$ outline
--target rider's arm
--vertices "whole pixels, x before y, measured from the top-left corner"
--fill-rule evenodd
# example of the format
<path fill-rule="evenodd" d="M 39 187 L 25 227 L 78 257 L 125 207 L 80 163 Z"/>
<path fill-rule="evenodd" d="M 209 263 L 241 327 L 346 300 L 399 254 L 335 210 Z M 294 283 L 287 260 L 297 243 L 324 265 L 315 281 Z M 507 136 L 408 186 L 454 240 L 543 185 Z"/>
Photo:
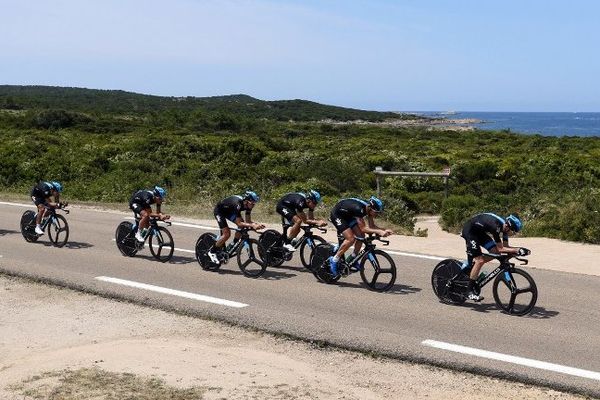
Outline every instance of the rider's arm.
<path fill-rule="evenodd" d="M 364 218 L 360 218 L 360 217 L 357 218 L 358 224 L 359 229 L 364 233 L 369 234 L 375 234 L 380 236 L 384 236 L 386 234 L 385 230 L 382 229 L 376 226 L 374 222 L 373 217 L 369 216 L 367 216 L 367 218 L 368 224 L 365 223 Z"/>
<path fill-rule="evenodd" d="M 314 211 L 310 209 L 308 209 L 308 216 L 305 215 L 304 212 L 298 212 L 298 216 L 302 219 L 305 224 L 320 226 L 324 226 L 328 224 L 325 221 L 317 219 L 314 216 Z M 301 218 L 304 214 L 305 218 Z"/>
<path fill-rule="evenodd" d="M 246 221 L 243 220 L 240 214 L 237 216 L 235 221 L 236 225 L 240 228 L 246 228 L 257 229 L 261 225 L 259 224 L 251 222 L 248 214 L 246 214 Z"/>
<path fill-rule="evenodd" d="M 245 213 L 245 222 L 249 224 L 252 224 L 251 216 L 251 212 L 250 210 L 246 210 Z"/>

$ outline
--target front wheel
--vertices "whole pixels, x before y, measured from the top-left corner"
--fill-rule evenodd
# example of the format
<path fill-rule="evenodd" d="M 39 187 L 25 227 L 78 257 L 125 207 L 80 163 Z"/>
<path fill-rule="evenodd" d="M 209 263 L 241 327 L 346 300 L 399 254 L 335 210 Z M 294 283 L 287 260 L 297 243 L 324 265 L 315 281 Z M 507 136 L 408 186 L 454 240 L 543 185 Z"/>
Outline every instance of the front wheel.
<path fill-rule="evenodd" d="M 220 265 L 219 263 L 213 263 L 208 255 L 209 250 L 213 247 L 216 242 L 216 235 L 210 232 L 206 232 L 201 235 L 198 239 L 195 246 L 195 255 L 198 262 L 202 269 L 207 270 L 213 271 L 219 269 Z"/>
<path fill-rule="evenodd" d="M 361 278 L 370 290 L 381 292 L 389 291 L 393 286 L 395 282 L 397 273 L 395 264 L 392 258 L 385 252 L 381 250 L 373 250 L 366 255 L 361 261 L 360 266 L 360 272 Z"/>
<path fill-rule="evenodd" d="M 47 230 L 49 238 L 53 245 L 57 247 L 63 247 L 67 242 L 69 235 L 69 227 L 67 222 L 65 218 L 61 215 L 53 215 L 51 222 L 47 225 Z"/>
<path fill-rule="evenodd" d="M 171 234 L 165 227 L 160 226 L 153 229 L 151 235 L 149 239 L 149 245 L 151 253 L 156 259 L 162 262 L 166 262 L 171 259 L 174 251 L 174 243 L 173 238 Z"/>
<path fill-rule="evenodd" d="M 461 267 L 461 263 L 454 259 L 446 259 L 437 264 L 432 273 L 431 281 L 433 290 L 440 301 L 446 304 L 451 304 L 458 305 L 463 304 L 466 300 L 465 294 L 467 290 L 469 278 L 464 272 Z"/>
<path fill-rule="evenodd" d="M 136 240 L 134 236 L 133 227 L 131 223 L 127 221 L 122 221 L 118 226 L 115 233 L 115 238 L 116 244 L 118 248 L 122 255 L 129 257 L 133 257 L 137 253 L 138 249 L 136 244 Z"/>
<path fill-rule="evenodd" d="M 28 242 L 35 242 L 39 237 L 35 232 L 35 212 L 31 211 L 32 210 L 28 210 L 23 213 L 20 223 L 21 228 L 21 232 L 24 238 Z"/>
<path fill-rule="evenodd" d="M 493 291 L 494 299 L 498 307 L 508 314 L 521 316 L 530 313 L 536 303 L 538 294 L 535 282 L 531 276 L 523 270 L 517 268 L 513 268 L 502 272 L 495 278 L 493 285 Z"/>
<path fill-rule="evenodd" d="M 251 238 L 244 240 L 238 252 L 237 257 L 238 266 L 244 275 L 250 277 L 255 278 L 261 276 L 265 271 L 267 267 L 267 262 L 259 256 L 265 251 L 262 245 L 258 240 Z"/>
<path fill-rule="evenodd" d="M 299 249 L 301 262 L 306 269 L 312 270 L 311 265 L 311 259 L 313 255 L 314 250 L 318 245 L 328 243 L 321 237 L 316 235 L 305 239 Z"/>

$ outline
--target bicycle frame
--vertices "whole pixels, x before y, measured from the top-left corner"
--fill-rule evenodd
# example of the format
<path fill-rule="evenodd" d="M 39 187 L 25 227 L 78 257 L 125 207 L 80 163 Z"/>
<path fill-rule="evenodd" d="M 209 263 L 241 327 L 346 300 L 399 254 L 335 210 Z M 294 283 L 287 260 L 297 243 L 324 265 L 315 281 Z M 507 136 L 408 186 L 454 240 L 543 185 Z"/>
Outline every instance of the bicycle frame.
<path fill-rule="evenodd" d="M 500 265 L 486 276 L 483 280 L 477 282 L 480 288 L 482 288 L 499 274 L 502 272 L 507 272 L 514 267 L 514 263 L 510 263 L 509 260 L 512 256 L 492 254 L 486 254 L 486 256 L 489 256 L 500 261 Z M 528 260 L 515 257 L 514 258 L 522 262 L 521 266 L 522 265 L 528 265 Z"/>
<path fill-rule="evenodd" d="M 46 206 L 46 215 L 42 218 L 41 228 L 44 232 L 45 231 L 48 225 L 55 222 L 56 218 L 56 208 Z M 69 214 L 69 210 L 64 209 L 62 210 L 66 213 L 64 214 Z M 37 212 L 36 215 L 37 217 Z"/>

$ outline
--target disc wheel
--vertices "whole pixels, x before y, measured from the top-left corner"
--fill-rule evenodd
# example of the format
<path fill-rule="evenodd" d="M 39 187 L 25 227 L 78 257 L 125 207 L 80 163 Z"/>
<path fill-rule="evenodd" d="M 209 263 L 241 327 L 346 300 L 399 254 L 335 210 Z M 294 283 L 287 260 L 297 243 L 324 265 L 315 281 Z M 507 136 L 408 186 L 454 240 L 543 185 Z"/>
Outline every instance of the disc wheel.
<path fill-rule="evenodd" d="M 317 279 L 322 282 L 329 284 L 332 284 L 336 282 L 340 279 L 341 275 L 339 274 L 335 276 L 331 274 L 328 259 L 333 253 L 333 246 L 328 243 L 323 243 L 325 244 L 320 244 L 315 247 L 311 261 L 311 270 Z"/>
<path fill-rule="evenodd" d="M 116 230 L 115 235 L 116 244 L 120 252 L 125 256 L 129 257 L 133 257 L 137 253 L 138 249 L 135 242 L 136 240 L 133 232 L 131 223 L 127 221 L 122 221 L 118 226 Z"/>
<path fill-rule="evenodd" d="M 386 252 L 376 249 L 371 252 L 361 260 L 360 267 L 360 272 L 361 278 L 370 290 L 381 292 L 389 291 L 393 286 L 395 282 L 397 272 L 395 264 L 392 258 Z"/>
<path fill-rule="evenodd" d="M 27 242 L 36 242 L 39 237 L 35 232 L 35 212 L 30 210 L 26 210 L 22 215 L 20 223 L 21 231 L 24 238 Z"/>
<path fill-rule="evenodd" d="M 463 304 L 466 300 L 465 294 L 467 290 L 469 277 L 463 272 L 459 261 L 452 259 L 446 259 L 437 264 L 432 273 L 431 281 L 433 290 L 440 301 L 446 304 L 454 304 L 456 305 Z"/>
<path fill-rule="evenodd" d="M 258 240 L 261 245 L 261 252 L 260 256 L 266 263 L 267 267 L 279 267 L 285 262 L 284 254 L 282 236 L 278 231 L 271 229 L 262 232 Z"/>
<path fill-rule="evenodd" d="M 160 226 L 155 228 L 154 228 L 149 239 L 149 245 L 151 253 L 156 259 L 164 263 L 170 260 L 174 252 L 174 243 L 173 238 L 169 230 L 164 227 Z"/>
<path fill-rule="evenodd" d="M 326 240 L 319 236 L 313 236 L 306 239 L 301 245 L 299 249 L 301 262 L 306 269 L 312 270 L 311 265 L 311 259 L 313 255 L 314 250 L 316 247 L 318 245 L 327 243 Z"/>
<path fill-rule="evenodd" d="M 47 226 L 47 232 L 50 240 L 55 247 L 63 247 L 67 243 L 69 235 L 69 227 L 67 222 L 63 215 L 53 215 L 51 222 Z"/>
<path fill-rule="evenodd" d="M 536 303 L 538 293 L 536 284 L 532 277 L 525 271 L 517 268 L 513 268 L 502 272 L 495 278 L 493 285 L 493 291 L 494 299 L 498 307 L 508 314 L 522 316 L 531 312 Z"/>
<path fill-rule="evenodd" d="M 207 270 L 218 270 L 221 265 L 217 263 L 213 263 L 207 253 L 212 247 L 216 241 L 216 235 L 212 233 L 206 232 L 201 235 L 198 239 L 195 246 L 195 255 L 198 262 L 202 269 Z"/>
<path fill-rule="evenodd" d="M 265 271 L 267 267 L 267 262 L 259 255 L 265 251 L 261 243 L 257 239 L 249 238 L 250 239 L 245 239 L 241 246 L 237 255 L 237 259 L 238 265 L 243 274 L 248 277 L 256 278 L 262 275 Z"/>

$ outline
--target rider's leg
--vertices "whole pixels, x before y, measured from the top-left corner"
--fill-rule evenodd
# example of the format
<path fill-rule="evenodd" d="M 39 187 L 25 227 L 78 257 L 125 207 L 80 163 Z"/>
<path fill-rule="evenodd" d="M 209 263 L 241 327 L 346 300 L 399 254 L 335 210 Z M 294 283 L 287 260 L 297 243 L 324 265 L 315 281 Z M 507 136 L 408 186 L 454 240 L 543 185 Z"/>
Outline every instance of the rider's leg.
<path fill-rule="evenodd" d="M 221 250 L 223 249 L 226 243 L 229 239 L 231 236 L 231 231 L 229 227 L 226 226 L 221 229 L 221 234 L 214 246 L 216 249 Z M 236 231 L 236 236 L 237 238 L 238 234 Z"/>
<path fill-rule="evenodd" d="M 299 216 L 295 215 L 292 219 L 293 224 L 287 235 L 290 241 L 295 238 L 299 233 L 301 228 L 302 220 Z"/>
<path fill-rule="evenodd" d="M 41 222 L 44 215 L 46 211 L 44 204 L 37 204 L 37 206 L 38 212 L 36 216 L 36 220 L 35 233 L 39 235 L 41 235 L 44 233 L 41 227 Z"/>
<path fill-rule="evenodd" d="M 138 225 L 138 229 L 136 233 L 136 239 L 140 242 L 144 242 L 145 238 L 146 231 L 149 226 L 149 222 L 150 214 L 151 210 L 145 209 L 143 209 L 139 211 L 140 219 Z"/>

